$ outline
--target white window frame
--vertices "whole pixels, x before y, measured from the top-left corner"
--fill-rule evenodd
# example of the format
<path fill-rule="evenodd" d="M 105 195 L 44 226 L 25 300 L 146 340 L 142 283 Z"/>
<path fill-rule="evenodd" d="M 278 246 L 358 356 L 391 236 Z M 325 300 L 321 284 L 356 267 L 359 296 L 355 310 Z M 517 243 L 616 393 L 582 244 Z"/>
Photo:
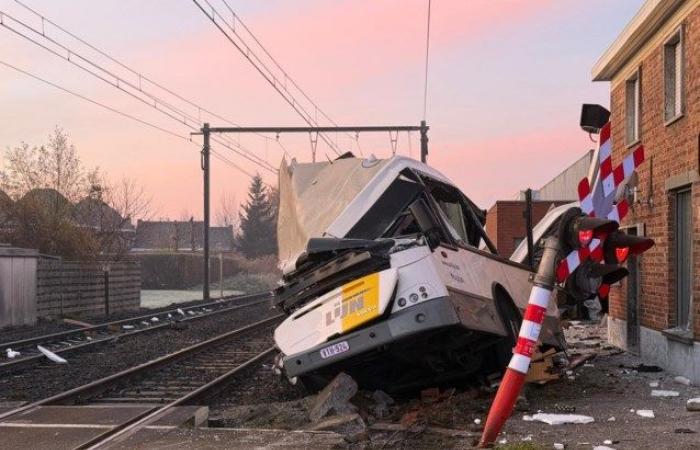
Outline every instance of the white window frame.
<path fill-rule="evenodd" d="M 685 108 L 685 55 L 683 26 L 681 24 L 664 43 L 663 48 L 663 70 L 664 90 L 663 115 L 666 127 L 684 116 Z M 669 51 L 672 47 L 680 51 L 680 55 L 674 54 L 673 66 L 675 70 L 672 81 L 669 75 Z M 676 89 L 676 84 L 680 84 L 680 89 Z M 673 105 L 673 111 L 669 111 L 671 105 Z M 668 96 L 673 96 L 672 100 Z"/>
<path fill-rule="evenodd" d="M 625 82 L 625 141 L 627 146 L 630 147 L 640 142 L 641 122 L 641 70 L 638 68 Z M 630 119 L 630 97 L 629 90 L 634 88 L 633 97 L 633 108 L 635 116 L 632 126 L 632 134 L 630 131 L 630 127 L 628 123 Z"/>

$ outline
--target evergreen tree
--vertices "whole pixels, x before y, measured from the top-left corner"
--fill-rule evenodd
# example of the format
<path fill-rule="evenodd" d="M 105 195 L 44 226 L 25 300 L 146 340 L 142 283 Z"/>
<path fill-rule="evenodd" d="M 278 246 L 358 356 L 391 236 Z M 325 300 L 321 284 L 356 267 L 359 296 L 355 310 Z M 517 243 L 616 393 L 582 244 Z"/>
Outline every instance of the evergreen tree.
<path fill-rule="evenodd" d="M 277 205 L 275 193 L 264 186 L 261 176 L 257 174 L 252 180 L 249 188 L 248 199 L 240 214 L 240 230 L 236 240 L 236 245 L 239 251 L 249 258 L 255 258 L 268 255 L 276 254 L 277 250 L 276 221 Z"/>

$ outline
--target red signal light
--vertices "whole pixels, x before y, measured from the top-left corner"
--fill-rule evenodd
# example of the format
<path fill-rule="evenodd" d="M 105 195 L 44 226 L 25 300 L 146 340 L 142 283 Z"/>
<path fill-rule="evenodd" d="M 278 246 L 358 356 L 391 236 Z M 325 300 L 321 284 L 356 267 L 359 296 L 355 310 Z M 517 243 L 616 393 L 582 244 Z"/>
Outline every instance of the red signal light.
<path fill-rule="evenodd" d="M 617 247 L 619 248 L 615 248 L 615 252 L 616 258 L 619 263 L 624 263 L 627 258 L 629 255 L 630 248 L 628 247 Z"/>
<path fill-rule="evenodd" d="M 587 247 L 590 243 L 592 240 L 594 235 L 594 231 L 591 229 L 584 229 L 586 230 L 582 230 L 578 231 L 578 236 L 581 247 Z"/>

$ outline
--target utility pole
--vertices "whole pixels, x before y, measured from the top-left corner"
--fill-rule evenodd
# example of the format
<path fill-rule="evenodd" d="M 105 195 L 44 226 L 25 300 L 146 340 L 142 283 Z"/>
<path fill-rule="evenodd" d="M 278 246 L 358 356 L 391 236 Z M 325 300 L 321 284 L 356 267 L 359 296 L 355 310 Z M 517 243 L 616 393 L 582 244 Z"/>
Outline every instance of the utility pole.
<path fill-rule="evenodd" d="M 524 214 L 526 229 L 526 234 L 528 253 L 528 264 L 530 268 L 534 270 L 534 251 L 532 215 L 532 189 L 528 188 L 525 192 L 525 209 Z"/>
<path fill-rule="evenodd" d="M 204 198 L 203 215 L 204 240 L 203 245 L 203 249 L 204 253 L 203 258 L 203 300 L 206 301 L 210 299 L 210 293 L 209 284 L 210 280 L 209 273 L 209 240 L 210 208 L 210 130 L 209 123 L 204 123 L 202 128 L 203 140 L 203 145 L 201 157 L 201 164 L 203 172 L 203 194 Z"/>
<path fill-rule="evenodd" d="M 429 128 L 426 124 L 426 120 L 422 120 L 420 124 L 421 148 L 421 162 L 425 163 L 427 162 L 428 146 L 428 138 L 427 133 Z"/>

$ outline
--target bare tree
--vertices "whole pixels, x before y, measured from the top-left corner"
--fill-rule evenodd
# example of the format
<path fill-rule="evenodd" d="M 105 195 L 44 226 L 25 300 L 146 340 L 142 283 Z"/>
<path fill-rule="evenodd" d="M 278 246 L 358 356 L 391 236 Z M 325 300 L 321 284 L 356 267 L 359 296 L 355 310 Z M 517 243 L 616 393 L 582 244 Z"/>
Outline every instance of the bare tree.
<path fill-rule="evenodd" d="M 232 226 L 235 235 L 239 227 L 240 222 L 239 215 L 239 204 L 237 203 L 235 194 L 229 193 L 223 193 L 220 198 L 217 212 L 216 213 L 216 223 L 220 226 Z"/>
<path fill-rule="evenodd" d="M 99 176 L 97 169 L 87 170 L 82 164 L 73 145 L 69 144 L 68 135 L 57 126 L 46 145 L 38 147 L 31 147 L 26 143 L 5 152 L 4 170 L 0 171 L 0 187 L 15 201 L 9 209 L 2 237 L 15 245 L 36 248 L 45 253 L 55 254 L 71 258 L 88 259 L 95 256 L 98 246 L 92 234 L 75 225 L 73 203 L 90 193 L 88 178 Z"/>
<path fill-rule="evenodd" d="M 0 174 L 0 186 L 13 200 L 18 200 L 27 193 L 37 189 L 51 189 L 56 191 L 71 202 L 76 202 L 89 192 L 90 187 L 88 179 L 100 176 L 97 168 L 89 170 L 83 167 L 74 145 L 68 143 L 68 134 L 57 126 L 54 131 L 49 137 L 49 141 L 46 145 L 30 147 L 27 143 L 21 143 L 19 147 L 7 150 L 5 155 L 6 167 Z"/>
<path fill-rule="evenodd" d="M 143 220 L 148 220 L 153 216 L 152 197 L 147 194 L 143 186 L 133 179 L 124 177 L 115 182 L 111 182 L 105 179 L 91 178 L 91 194 L 88 200 L 81 201 L 76 209 L 80 211 L 79 205 L 88 203 L 87 209 L 88 217 L 82 218 L 81 222 L 88 222 L 96 232 L 100 243 L 100 253 L 109 254 L 116 259 L 122 259 L 128 251 L 135 235 L 135 226 L 134 221 Z"/>

